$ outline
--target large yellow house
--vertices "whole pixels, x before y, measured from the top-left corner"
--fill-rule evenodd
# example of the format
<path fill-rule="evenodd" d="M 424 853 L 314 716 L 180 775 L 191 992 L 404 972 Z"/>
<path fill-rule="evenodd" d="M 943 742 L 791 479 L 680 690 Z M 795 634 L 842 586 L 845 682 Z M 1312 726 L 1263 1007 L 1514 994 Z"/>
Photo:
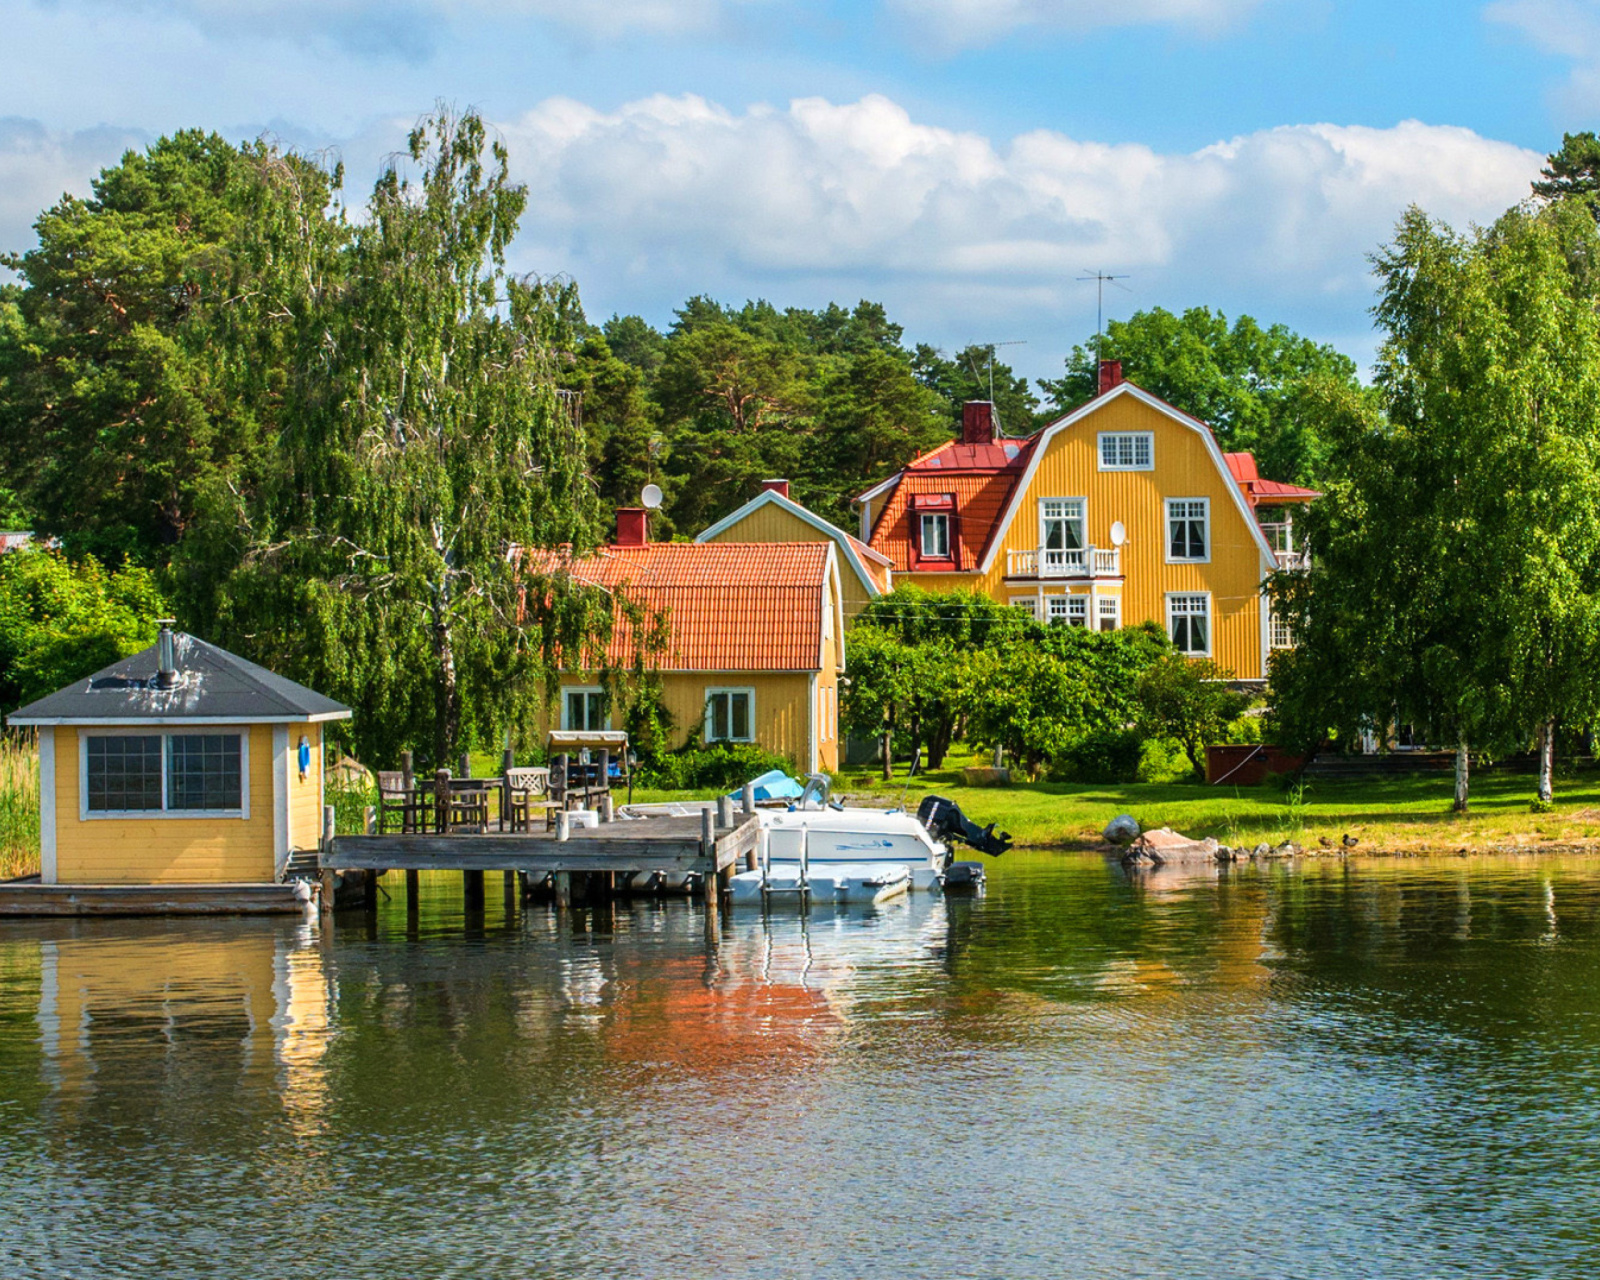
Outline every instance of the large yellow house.
<path fill-rule="evenodd" d="M 1107 361 L 1097 397 L 1025 439 L 996 438 L 990 404 L 966 405 L 962 439 L 933 450 L 858 498 L 863 539 L 893 562 L 897 579 L 933 589 L 970 588 L 1030 611 L 1043 620 L 1104 630 L 1153 621 L 1165 628 L 1181 652 L 1212 658 L 1242 680 L 1264 680 L 1270 651 L 1288 639 L 1273 623 L 1263 584 L 1276 567 L 1295 558 L 1286 511 L 1319 495 L 1312 491 L 1260 479 L 1250 454 L 1223 454 L 1207 425 L 1121 378 L 1120 367 Z"/>
<path fill-rule="evenodd" d="M 835 545 L 840 563 L 840 581 L 845 619 L 851 620 L 873 599 L 892 589 L 892 563 L 890 559 L 790 498 L 788 480 L 772 479 L 764 481 L 761 493 L 696 536 L 695 542 L 801 542 L 830 541 Z"/>
<path fill-rule="evenodd" d="M 46 885 L 269 884 L 281 880 L 293 852 L 317 849 L 323 823 L 323 724 L 351 716 L 343 705 L 199 639 L 163 628 L 157 644 L 14 712 L 8 723 L 37 728 L 41 795 L 41 882 Z"/>
<path fill-rule="evenodd" d="M 674 723 L 673 745 L 688 741 L 751 743 L 788 757 L 799 769 L 833 771 L 839 763 L 839 682 L 845 668 L 844 621 L 837 551 L 831 541 L 650 543 L 645 536 L 645 511 L 619 511 L 617 542 L 571 564 L 573 576 L 637 607 L 647 620 L 665 621 L 664 646 L 645 659 L 660 680 L 663 702 Z M 618 728 L 602 671 L 570 670 L 560 678 L 550 727 L 580 731 Z M 618 609 L 605 657 L 612 670 L 628 670 L 649 640 L 640 641 L 627 610 Z"/>

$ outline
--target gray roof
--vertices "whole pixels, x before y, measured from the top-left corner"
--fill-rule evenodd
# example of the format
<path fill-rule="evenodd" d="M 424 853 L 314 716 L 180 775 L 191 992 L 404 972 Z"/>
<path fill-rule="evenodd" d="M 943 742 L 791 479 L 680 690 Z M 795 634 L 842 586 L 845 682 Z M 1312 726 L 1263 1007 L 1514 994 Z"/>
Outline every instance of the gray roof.
<path fill-rule="evenodd" d="M 104 723 L 187 720 L 236 723 L 344 719 L 351 715 L 348 707 L 191 635 L 179 632 L 173 634 L 177 683 L 170 689 L 157 688 L 158 649 L 155 645 L 24 707 L 7 717 L 11 725 L 35 725 L 62 722 Z"/>

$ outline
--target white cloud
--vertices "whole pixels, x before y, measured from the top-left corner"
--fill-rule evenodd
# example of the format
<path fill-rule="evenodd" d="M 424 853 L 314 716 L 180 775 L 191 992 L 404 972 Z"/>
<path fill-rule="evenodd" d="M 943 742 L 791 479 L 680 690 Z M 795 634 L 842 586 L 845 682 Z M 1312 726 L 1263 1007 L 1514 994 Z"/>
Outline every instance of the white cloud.
<path fill-rule="evenodd" d="M 145 134 L 129 130 L 99 128 L 73 132 L 50 130 L 35 120 L 0 117 L 0 251 L 17 252 L 28 250 L 36 241 L 31 227 L 41 212 L 55 203 L 66 193 L 82 196 L 90 195 L 92 180 L 102 168 L 115 163 L 125 151 L 149 141 Z"/>
<path fill-rule="evenodd" d="M 950 49 L 989 44 L 1021 28 L 1041 28 L 1081 33 L 1098 28 L 1149 25 L 1172 25 L 1209 33 L 1223 29 L 1257 8 L 1263 0 L 887 0 L 888 6 L 920 40 Z"/>
<path fill-rule="evenodd" d="M 121 17 L 134 10 L 185 22 L 208 35 L 282 39 L 298 44 L 328 44 L 356 54 L 419 61 L 431 55 L 442 34 L 456 21 L 512 21 L 529 18 L 544 21 L 586 40 L 611 40 L 634 34 L 685 34 L 717 30 L 740 9 L 766 0 L 53 0 L 52 6 L 113 10 Z"/>
<path fill-rule="evenodd" d="M 1556 95 L 1561 109 L 1570 112 L 1592 112 L 1600 107 L 1600 0 L 1495 0 L 1483 10 L 1485 18 L 1517 29 L 1542 51 L 1570 61 L 1574 66 L 1566 84 Z"/>
<path fill-rule="evenodd" d="M 765 293 L 790 302 L 876 295 L 954 342 L 998 326 L 1044 334 L 1064 316 L 1092 315 L 1092 296 L 1074 280 L 1089 266 L 1131 273 L 1136 305 L 1211 303 L 1326 334 L 1360 332 L 1371 297 L 1366 255 L 1388 237 L 1399 214 L 1412 202 L 1456 224 L 1488 220 L 1526 195 L 1539 155 L 1459 128 L 1407 122 L 1385 129 L 1324 124 L 1282 127 L 1236 137 L 1191 153 L 1163 153 L 1139 144 L 1104 145 L 1038 129 L 1005 142 L 919 123 L 895 102 L 873 95 L 845 105 L 812 98 L 735 113 L 698 97 L 650 97 L 609 113 L 558 98 L 503 126 L 516 172 L 531 188 L 519 257 L 530 269 L 571 271 L 592 300 L 629 309 L 706 290 L 736 299 Z M 1075 320 L 1068 335 L 1056 328 L 1055 351 L 1093 328 Z"/>

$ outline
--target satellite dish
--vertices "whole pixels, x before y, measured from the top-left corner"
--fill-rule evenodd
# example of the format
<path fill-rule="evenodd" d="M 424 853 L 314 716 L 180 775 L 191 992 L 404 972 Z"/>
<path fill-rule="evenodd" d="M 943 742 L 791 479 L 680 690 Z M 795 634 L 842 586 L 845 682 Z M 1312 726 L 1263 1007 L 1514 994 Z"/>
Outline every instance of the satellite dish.
<path fill-rule="evenodd" d="M 642 489 L 641 500 L 644 507 L 650 510 L 659 509 L 663 501 L 663 492 L 660 487 L 653 483 L 649 483 Z"/>
<path fill-rule="evenodd" d="M 1118 520 L 1113 523 L 1110 530 L 1110 538 L 1113 546 L 1119 548 L 1123 546 L 1127 539 L 1126 528 L 1122 521 Z"/>

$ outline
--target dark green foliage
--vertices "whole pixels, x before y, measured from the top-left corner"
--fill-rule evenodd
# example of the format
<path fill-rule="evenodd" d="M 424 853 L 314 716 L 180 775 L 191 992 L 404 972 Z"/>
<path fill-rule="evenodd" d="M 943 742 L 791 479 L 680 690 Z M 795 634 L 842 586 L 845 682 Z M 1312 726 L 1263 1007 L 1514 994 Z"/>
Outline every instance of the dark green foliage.
<path fill-rule="evenodd" d="M 151 644 L 156 639 L 156 621 L 166 610 L 150 570 L 130 565 L 110 572 L 91 556 L 74 563 L 57 551 L 27 548 L 0 555 L 0 710 L 6 712 L 53 692 Z"/>
<path fill-rule="evenodd" d="M 993 401 L 1001 433 L 1012 436 L 1027 436 L 1042 422 L 1036 414 L 1040 403 L 1024 378 L 1015 374 L 1008 364 L 998 358 L 997 347 L 978 344 L 970 345 L 951 357 L 925 344 L 917 344 L 911 360 L 918 380 L 939 398 L 950 431 L 959 432 L 962 416 L 962 405 L 969 400 Z"/>
<path fill-rule="evenodd" d="M 1171 738 L 1181 745 L 1197 778 L 1204 776 L 1206 744 L 1224 742 L 1230 723 L 1242 715 L 1249 701 L 1247 696 L 1230 688 L 1227 683 L 1233 674 L 1208 659 L 1195 660 L 1171 652 L 1155 661 L 1140 674 L 1135 689 L 1139 707 L 1139 726 L 1146 736 Z"/>
<path fill-rule="evenodd" d="M 1286 481 L 1314 484 L 1327 463 L 1329 441 L 1320 435 L 1313 396 L 1323 383 L 1354 391 L 1358 384 L 1355 363 L 1326 344 L 1317 344 L 1278 324 L 1265 328 L 1249 316 L 1239 316 L 1231 325 L 1223 314 L 1199 306 L 1177 315 L 1160 308 L 1137 313 L 1125 321 L 1109 320 L 1103 342 L 1103 358 L 1122 361 L 1124 377 L 1211 425 L 1222 449 L 1254 451 L 1264 476 Z M 1096 395 L 1098 374 L 1094 347 L 1075 345 L 1062 378 L 1038 383 L 1059 412 L 1066 412 Z"/>
<path fill-rule="evenodd" d="M 1110 784 L 1137 781 L 1147 737 L 1136 729 L 1102 729 L 1089 733 L 1057 755 L 1051 777 L 1067 781 Z"/>
<path fill-rule="evenodd" d="M 1561 148 L 1549 156 L 1547 164 L 1541 171 L 1542 180 L 1533 181 L 1532 188 L 1534 195 L 1546 200 L 1577 199 L 1582 201 L 1600 218 L 1600 140 L 1593 131 L 1564 134 Z"/>
<path fill-rule="evenodd" d="M 775 769 L 792 772 L 794 765 L 788 758 L 749 744 L 720 742 L 713 744 L 692 744 L 677 751 L 662 755 L 641 768 L 639 785 L 660 790 L 696 790 L 713 789 L 726 792 L 741 786 L 746 781 Z"/>

